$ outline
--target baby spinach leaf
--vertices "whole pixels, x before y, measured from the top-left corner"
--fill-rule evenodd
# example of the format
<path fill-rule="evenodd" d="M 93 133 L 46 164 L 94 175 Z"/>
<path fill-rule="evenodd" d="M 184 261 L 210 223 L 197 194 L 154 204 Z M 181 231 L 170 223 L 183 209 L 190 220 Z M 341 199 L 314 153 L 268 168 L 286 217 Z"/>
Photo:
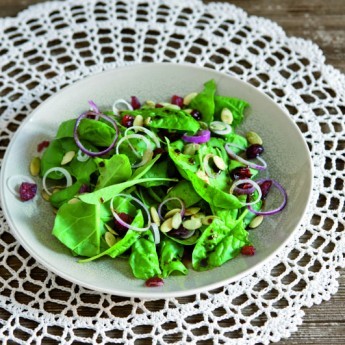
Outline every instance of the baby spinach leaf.
<path fill-rule="evenodd" d="M 215 107 L 214 111 L 217 118 L 220 119 L 220 115 L 222 110 L 225 108 L 229 109 L 232 112 L 233 118 L 232 126 L 235 127 L 242 123 L 244 118 L 244 111 L 249 105 L 247 102 L 237 98 L 228 97 L 224 96 L 220 96 L 216 95 L 214 98 Z"/>
<path fill-rule="evenodd" d="M 143 177 L 153 166 L 158 160 L 159 159 L 161 155 L 159 154 L 152 159 L 147 162 L 147 163 L 140 167 L 136 168 L 133 174 L 130 179 L 131 180 L 139 179 Z"/>
<path fill-rule="evenodd" d="M 97 166 L 94 160 L 92 159 L 91 158 L 84 162 L 79 161 L 79 160 L 74 157 L 72 161 L 67 165 L 64 166 L 70 173 L 73 176 L 79 181 L 83 182 L 84 183 L 89 184 L 91 176 L 94 173 L 98 170 Z"/>
<path fill-rule="evenodd" d="M 95 163 L 97 164 L 100 175 L 99 175 L 95 189 L 98 190 L 111 185 L 127 181 L 131 177 L 132 173 L 131 165 L 126 155 L 120 154 L 116 154 L 118 155 L 113 155 L 110 159 L 106 159 L 96 158 Z"/>
<path fill-rule="evenodd" d="M 120 193 L 124 190 L 130 187 L 144 182 L 159 181 L 164 181 L 176 182 L 176 179 L 168 178 L 143 178 L 139 179 L 131 180 L 114 185 L 108 186 L 93 192 L 89 193 L 82 194 L 79 198 L 83 201 L 87 203 L 93 204 L 102 203 L 109 201 L 112 197 Z"/>
<path fill-rule="evenodd" d="M 155 179 L 156 178 L 164 178 L 168 176 L 168 162 L 169 161 L 165 160 L 156 163 L 143 177 L 144 178 L 151 178 Z M 153 180 L 154 181 L 141 183 L 140 185 L 146 188 L 152 187 L 156 186 L 167 185 L 170 183 L 168 182 L 157 181 Z"/>
<path fill-rule="evenodd" d="M 74 129 L 76 121 L 76 119 L 70 119 L 72 120 L 68 120 L 61 123 L 59 127 L 56 135 L 56 139 L 64 138 L 69 137 L 73 137 L 74 135 Z"/>
<path fill-rule="evenodd" d="M 164 238 L 160 244 L 160 266 L 162 270 L 162 277 L 165 278 L 169 276 L 174 272 L 177 272 L 186 275 L 188 272 L 188 270 L 182 262 L 181 260 L 183 255 L 184 250 L 184 246 L 168 238 Z"/>
<path fill-rule="evenodd" d="M 170 189 L 166 197 L 167 198 L 172 198 L 177 197 L 181 199 L 184 203 L 185 207 L 189 207 L 195 204 L 201 200 L 201 199 L 200 195 L 196 193 L 194 188 L 192 184 L 188 181 L 187 180 L 183 180 L 179 182 L 174 186 L 174 187 Z M 175 203 L 172 199 L 168 206 L 172 208 L 180 207 L 180 206 L 177 201 Z"/>
<path fill-rule="evenodd" d="M 209 123 L 213 121 L 215 109 L 215 105 L 214 101 L 216 89 L 216 84 L 214 80 L 210 80 L 204 84 L 204 89 L 194 98 L 191 100 L 190 107 L 199 111 L 202 115 L 202 121 Z"/>
<path fill-rule="evenodd" d="M 186 239 L 182 239 L 177 237 L 169 236 L 169 233 L 168 233 L 165 235 L 173 241 L 186 246 L 190 246 L 195 244 L 199 238 L 200 236 L 200 231 L 198 230 L 196 230 L 194 234 L 190 237 Z"/>
<path fill-rule="evenodd" d="M 63 204 L 67 202 L 71 199 L 75 197 L 78 193 L 83 184 L 82 182 L 78 181 L 76 182 L 70 186 L 60 190 L 52 194 L 49 200 L 52 205 L 56 208 L 58 208 Z"/>
<path fill-rule="evenodd" d="M 79 202 L 74 204 L 63 204 L 58 211 L 56 216 L 52 233 L 67 247 L 72 250 L 75 254 L 83 256 L 91 257 L 98 254 L 100 250 L 100 210 L 99 205 L 95 205 Z"/>
<path fill-rule="evenodd" d="M 152 277 L 159 276 L 161 272 L 159 265 L 159 261 L 153 236 L 152 232 L 149 230 L 144 232 L 140 238 L 132 245 L 132 250 L 131 254 L 129 258 L 129 263 L 132 269 L 133 274 L 136 278 L 141 279 L 147 279 Z"/>

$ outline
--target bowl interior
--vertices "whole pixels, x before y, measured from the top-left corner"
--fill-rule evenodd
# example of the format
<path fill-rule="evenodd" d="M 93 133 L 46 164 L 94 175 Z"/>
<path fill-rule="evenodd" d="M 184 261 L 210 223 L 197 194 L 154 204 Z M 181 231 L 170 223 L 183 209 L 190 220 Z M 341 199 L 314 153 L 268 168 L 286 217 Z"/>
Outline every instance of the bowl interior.
<path fill-rule="evenodd" d="M 284 245 L 301 221 L 310 197 L 312 185 L 312 165 L 307 147 L 297 127 L 283 110 L 266 96 L 253 87 L 237 79 L 209 69 L 187 65 L 163 64 L 143 64 L 104 72 L 85 79 L 64 89 L 40 105 L 21 126 L 11 142 L 3 162 L 1 180 L 1 198 L 3 210 L 14 234 L 27 251 L 46 267 L 66 279 L 92 289 L 119 295 L 149 298 L 159 298 L 192 294 L 200 291 L 214 288 L 235 280 L 256 269 Z M 50 234 L 54 218 L 49 204 L 37 197 L 32 201 L 24 203 L 18 200 L 7 186 L 11 176 L 22 175 L 29 175 L 28 168 L 29 162 L 36 152 L 37 144 L 43 140 L 51 139 L 59 126 L 60 122 L 74 117 L 88 108 L 87 101 L 91 99 L 102 109 L 110 108 L 115 99 L 127 99 L 134 94 L 141 100 L 169 100 L 172 94 L 184 95 L 202 89 L 203 83 L 213 78 L 216 82 L 218 94 L 242 98 L 250 103 L 245 122 L 239 130 L 243 133 L 249 129 L 261 134 L 266 151 L 265 158 L 268 164 L 270 176 L 278 180 L 286 189 L 289 197 L 286 209 L 280 214 L 267 218 L 259 228 L 249 233 L 256 248 L 256 255 L 251 257 L 241 256 L 210 272 L 195 272 L 191 268 L 188 275 L 169 277 L 162 288 L 145 288 L 143 281 L 134 278 L 127 262 L 120 259 L 115 260 L 108 258 L 85 264 L 78 264 L 76 258 L 70 255 L 69 251 Z"/>

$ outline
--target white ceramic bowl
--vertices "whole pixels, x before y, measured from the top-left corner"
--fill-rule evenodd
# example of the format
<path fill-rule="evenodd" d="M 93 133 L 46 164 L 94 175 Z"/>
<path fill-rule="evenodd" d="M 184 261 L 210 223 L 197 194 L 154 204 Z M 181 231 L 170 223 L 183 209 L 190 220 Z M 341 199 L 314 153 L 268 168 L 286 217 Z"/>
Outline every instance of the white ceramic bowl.
<path fill-rule="evenodd" d="M 108 71 L 86 78 L 64 89 L 41 104 L 26 120 L 17 131 L 5 154 L 1 173 L 1 201 L 5 216 L 16 238 L 32 256 L 48 269 L 66 279 L 91 289 L 118 295 L 148 298 L 162 298 L 187 295 L 215 288 L 236 280 L 256 270 L 284 246 L 300 223 L 307 206 L 312 188 L 312 165 L 307 146 L 297 127 L 285 112 L 268 97 L 253 87 L 237 79 L 215 71 L 190 65 L 166 64 L 142 64 Z M 263 139 L 266 150 L 265 157 L 269 166 L 270 176 L 276 179 L 285 187 L 288 194 L 288 204 L 284 211 L 277 215 L 266 218 L 263 224 L 254 231 L 250 231 L 250 237 L 256 248 L 256 254 L 250 257 L 241 255 L 218 268 L 205 272 L 197 272 L 190 269 L 188 276 L 173 276 L 166 279 L 163 287 L 155 288 L 145 287 L 144 282 L 133 277 L 128 263 L 120 259 L 105 258 L 85 264 L 80 264 L 70 253 L 51 233 L 54 218 L 49 204 L 38 197 L 28 202 L 22 202 L 8 189 L 8 181 L 14 175 L 29 175 L 28 168 L 30 160 L 36 153 L 37 143 L 53 137 L 61 121 L 74 117 L 87 109 L 87 101 L 91 99 L 103 109 L 110 108 L 114 100 L 135 95 L 140 99 L 167 100 L 174 94 L 184 95 L 194 91 L 201 90 L 204 82 L 212 78 L 216 80 L 218 94 L 236 97 L 246 100 L 252 106 L 247 110 L 245 123 L 240 128 L 243 132 L 254 129 Z"/>

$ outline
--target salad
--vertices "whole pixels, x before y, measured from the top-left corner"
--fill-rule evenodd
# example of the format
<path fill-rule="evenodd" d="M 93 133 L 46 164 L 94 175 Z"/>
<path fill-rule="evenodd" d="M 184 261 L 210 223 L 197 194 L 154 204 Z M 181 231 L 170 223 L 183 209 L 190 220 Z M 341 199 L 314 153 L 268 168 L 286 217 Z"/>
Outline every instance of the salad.
<path fill-rule="evenodd" d="M 128 102 L 122 99 L 115 101 L 112 109 L 100 110 L 93 101 L 89 101 L 90 109 L 76 117 L 61 123 L 53 140 L 41 142 L 37 147 L 42 157 L 33 157 L 30 166 L 31 175 L 42 177 L 42 197 L 52 205 L 56 214 L 52 234 L 84 263 L 104 257 L 126 258 L 135 278 L 146 280 L 146 286 L 161 286 L 164 279 L 173 274 L 187 274 L 188 270 L 205 271 L 220 266 L 238 255 L 254 255 L 255 248 L 248 238 L 249 231 L 259 226 L 265 217 L 281 212 L 287 203 L 286 191 L 278 182 L 268 177 L 263 142 L 256 132 L 239 133 L 238 129 L 244 118 L 244 112 L 249 105 L 246 101 L 232 97 L 218 95 L 215 80 L 208 80 L 199 92 L 191 93 L 183 97 L 174 94 L 169 102 L 146 100 L 142 102 L 134 95 Z M 37 184 L 24 182 L 20 186 L 20 196 L 23 201 L 31 200 L 37 192 Z M 273 188 L 281 194 L 281 202 L 273 209 L 267 209 L 265 202 Z"/>

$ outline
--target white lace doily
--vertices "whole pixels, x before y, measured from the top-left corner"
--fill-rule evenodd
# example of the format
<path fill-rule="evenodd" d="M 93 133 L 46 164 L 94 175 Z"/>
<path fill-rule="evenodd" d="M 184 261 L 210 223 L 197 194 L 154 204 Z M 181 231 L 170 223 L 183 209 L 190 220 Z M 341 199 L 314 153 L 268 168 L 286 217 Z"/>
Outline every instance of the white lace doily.
<path fill-rule="evenodd" d="M 113 344 L 117 343 L 136 344 L 195 344 L 208 343 L 245 344 L 268 343 L 289 336 L 301 324 L 304 313 L 302 308 L 329 299 L 337 290 L 338 267 L 344 267 L 345 240 L 344 219 L 340 217 L 344 203 L 344 150 L 345 76 L 326 64 L 322 52 L 311 42 L 296 38 L 288 38 L 280 27 L 271 21 L 255 17 L 248 17 L 244 11 L 228 4 L 213 3 L 206 5 L 199 1 L 72 0 L 43 3 L 32 7 L 15 17 L 0 20 L 0 157 L 23 119 L 45 99 L 63 87 L 93 73 L 136 62 L 190 62 L 235 75 L 261 89 L 287 110 L 298 125 L 310 148 L 315 168 L 314 191 L 309 210 L 294 239 L 276 257 L 254 274 L 223 288 L 189 297 L 153 301 L 119 297 L 90 291 L 61 279 L 36 263 L 14 239 L 0 210 L 0 313 L 1 317 L 0 340 L 23 344 L 47 342 L 60 344 Z"/>

